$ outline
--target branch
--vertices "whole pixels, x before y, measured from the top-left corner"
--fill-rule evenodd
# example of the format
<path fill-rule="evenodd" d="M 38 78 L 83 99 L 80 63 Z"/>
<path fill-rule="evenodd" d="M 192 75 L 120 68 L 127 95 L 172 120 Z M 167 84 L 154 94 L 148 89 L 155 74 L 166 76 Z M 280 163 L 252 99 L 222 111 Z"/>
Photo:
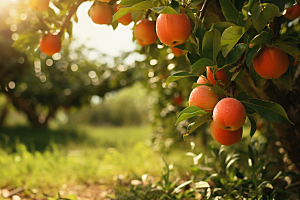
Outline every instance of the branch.
<path fill-rule="evenodd" d="M 199 16 L 200 20 L 202 20 L 204 16 L 204 13 L 207 7 L 209 0 L 204 0 L 204 2 L 200 11 L 200 15 Z"/>
<path fill-rule="evenodd" d="M 77 4 L 72 7 L 69 12 L 69 13 L 62 24 L 62 26 L 60 32 L 58 34 L 61 38 L 61 34 L 62 35 L 64 30 L 67 26 L 69 23 L 71 18 L 77 10 L 80 5 L 85 1 L 87 0 L 79 0 Z"/>

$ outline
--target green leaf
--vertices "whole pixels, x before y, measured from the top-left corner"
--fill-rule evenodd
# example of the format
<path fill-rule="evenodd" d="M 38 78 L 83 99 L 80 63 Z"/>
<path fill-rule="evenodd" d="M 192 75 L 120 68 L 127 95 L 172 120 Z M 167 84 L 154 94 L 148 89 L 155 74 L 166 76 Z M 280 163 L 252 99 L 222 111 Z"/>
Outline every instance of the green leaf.
<path fill-rule="evenodd" d="M 220 3 L 223 14 L 227 22 L 231 22 L 236 24 L 238 23 L 239 13 L 239 12 L 235 7 L 230 0 L 220 0 L 219 3 Z"/>
<path fill-rule="evenodd" d="M 219 23 L 213 24 L 211 28 L 211 29 L 215 29 L 220 30 L 218 31 L 222 34 L 224 31 L 225 30 L 231 26 L 235 26 L 235 25 L 234 23 L 226 22 L 221 22 Z"/>
<path fill-rule="evenodd" d="M 199 40 L 199 45 L 198 43 L 199 47 L 199 55 L 200 53 L 201 57 L 204 57 L 202 49 L 202 45 L 204 36 L 207 30 L 202 26 L 202 25 L 198 27 L 196 31 L 195 35 Z"/>
<path fill-rule="evenodd" d="M 247 99 L 249 100 L 242 102 L 244 103 L 251 108 L 257 111 L 261 116 L 262 117 L 267 120 L 274 123 L 289 123 L 293 124 L 289 119 L 285 111 L 282 106 L 274 102 L 261 100 L 259 99 Z"/>
<path fill-rule="evenodd" d="M 202 75 L 206 70 L 206 66 L 211 66 L 215 65 L 212 63 L 214 62 L 209 59 L 205 58 L 202 58 L 196 62 L 192 65 L 192 73 L 199 75 Z"/>
<path fill-rule="evenodd" d="M 175 125 L 176 125 L 181 122 L 187 119 L 191 118 L 195 116 L 199 116 L 200 115 L 208 113 L 196 106 L 190 106 L 186 108 L 182 111 L 180 113 L 178 116 L 177 120 Z"/>
<path fill-rule="evenodd" d="M 248 95 L 246 91 L 242 91 L 237 95 L 236 99 L 240 101 L 245 101 L 252 98 L 250 95 Z"/>
<path fill-rule="evenodd" d="M 243 78 L 244 74 L 244 70 L 242 69 L 240 69 L 240 70 L 233 74 L 231 80 L 232 81 L 238 82 Z"/>
<path fill-rule="evenodd" d="M 250 137 L 251 137 L 255 134 L 257 127 L 256 122 L 252 116 L 248 114 L 247 115 L 247 116 L 250 122 L 251 126 L 250 133 Z"/>
<path fill-rule="evenodd" d="M 230 52 L 228 55 L 226 60 L 225 61 L 225 66 L 228 65 L 232 64 L 237 62 L 244 52 L 246 50 L 247 46 L 246 44 L 242 43 L 238 44 L 237 44 L 235 48 L 231 51 Z"/>
<path fill-rule="evenodd" d="M 277 79 L 272 79 L 272 80 L 276 85 L 279 84 L 283 86 L 289 90 L 292 91 L 292 71 L 290 66 L 286 73 L 281 76 Z"/>
<path fill-rule="evenodd" d="M 269 3 L 265 3 L 260 5 L 255 8 L 252 15 L 252 19 L 255 29 L 259 32 L 261 32 L 263 29 L 268 23 L 271 20 L 275 17 L 277 17 L 281 16 L 281 14 L 278 7 L 274 4 Z"/>
<path fill-rule="evenodd" d="M 300 60 L 300 52 L 298 48 L 286 43 L 280 42 L 279 43 L 275 43 L 272 45 L 284 51 L 297 59 Z"/>
<path fill-rule="evenodd" d="M 221 48 L 223 56 L 226 57 L 231 50 L 240 39 L 243 35 L 245 32 L 245 27 L 237 26 L 232 26 L 228 28 L 223 32 L 221 39 Z"/>
<path fill-rule="evenodd" d="M 195 182 L 195 186 L 193 187 L 198 188 L 210 188 L 210 184 L 209 186 L 208 182 L 204 181 L 199 181 L 201 182 Z"/>
<path fill-rule="evenodd" d="M 249 46 L 250 48 L 254 46 L 255 45 L 259 44 L 270 43 L 271 41 L 271 37 L 272 37 L 270 33 L 265 31 L 262 31 L 261 33 L 257 35 L 250 41 Z"/>
<path fill-rule="evenodd" d="M 211 90 L 212 91 L 213 91 L 218 94 L 223 95 L 227 95 L 226 91 L 225 93 L 224 90 L 219 86 L 216 85 L 212 87 Z"/>
<path fill-rule="evenodd" d="M 250 75 L 256 87 L 260 88 L 265 84 L 267 80 L 263 78 L 259 75 L 258 75 L 253 66 L 251 62 L 251 64 L 249 70 L 250 71 Z"/>
<path fill-rule="evenodd" d="M 172 82 L 176 81 L 183 78 L 191 77 L 198 76 L 196 75 L 191 73 L 185 72 L 179 72 L 177 73 L 176 73 L 168 77 L 166 81 L 166 86 Z"/>
<path fill-rule="evenodd" d="M 192 54 L 189 52 L 188 52 L 187 56 L 192 66 L 195 62 L 197 62 L 201 57 L 200 56 L 196 54 Z"/>
<path fill-rule="evenodd" d="M 139 3 L 143 1 L 144 0 L 122 0 L 119 4 L 120 7 L 127 6 L 132 6 Z"/>
<path fill-rule="evenodd" d="M 300 42 L 300 38 L 296 37 L 288 36 L 287 37 L 283 37 L 283 38 L 279 40 L 284 42 L 284 43 L 299 44 Z"/>
<path fill-rule="evenodd" d="M 202 125 L 206 122 L 212 119 L 212 112 L 210 112 L 205 114 L 204 114 L 197 118 L 195 122 L 190 124 L 188 128 L 187 129 L 187 133 L 183 135 L 184 141 L 188 135 L 197 128 Z"/>
<path fill-rule="evenodd" d="M 252 64 L 252 62 L 255 57 L 259 52 L 261 50 L 261 46 L 263 45 L 256 45 L 258 46 L 254 46 L 253 48 L 248 49 L 247 53 L 246 54 L 246 63 L 249 68 L 250 68 L 250 67 Z"/>
<path fill-rule="evenodd" d="M 176 11 L 178 10 L 176 10 L 170 6 L 163 6 L 159 7 L 151 8 L 151 10 L 159 14 L 181 14 Z"/>
<path fill-rule="evenodd" d="M 130 7 L 127 7 L 121 8 L 115 13 L 113 18 L 112 21 L 113 22 L 120 18 L 129 13 L 131 13 L 135 11 L 150 9 L 154 7 L 154 6 L 151 1 L 143 1 L 141 2 L 136 4 Z"/>
<path fill-rule="evenodd" d="M 285 2 L 286 4 L 285 0 L 265 0 L 262 2 L 267 3 L 272 3 L 276 5 L 279 9 L 280 12 L 283 12 L 285 7 Z"/>
<path fill-rule="evenodd" d="M 202 50 L 204 57 L 209 59 L 212 60 L 215 65 L 216 63 L 217 56 L 221 48 L 221 35 L 219 31 L 215 29 L 214 29 L 205 33 L 203 39 Z"/>

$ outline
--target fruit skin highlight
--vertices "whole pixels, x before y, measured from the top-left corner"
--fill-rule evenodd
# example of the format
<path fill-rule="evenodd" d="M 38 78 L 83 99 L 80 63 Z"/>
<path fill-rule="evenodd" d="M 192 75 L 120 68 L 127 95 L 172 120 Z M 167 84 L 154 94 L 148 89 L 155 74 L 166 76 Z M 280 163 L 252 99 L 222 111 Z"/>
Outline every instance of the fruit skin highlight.
<path fill-rule="evenodd" d="M 50 0 L 30 0 L 28 4 L 29 4 L 29 6 L 33 11 L 42 12 L 48 10 L 49 6 L 49 4 Z"/>
<path fill-rule="evenodd" d="M 284 15 L 287 19 L 292 20 L 296 19 L 299 15 L 300 13 L 300 8 L 299 4 L 296 4 L 296 5 L 292 7 L 287 9 L 285 15 Z"/>
<path fill-rule="evenodd" d="M 131 23 L 132 22 L 131 13 L 129 13 L 127 14 L 122 17 L 116 20 L 118 21 L 118 22 L 124 25 L 127 25 Z M 118 6 L 120 5 L 116 3 L 114 6 L 115 13 L 119 10 Z"/>
<path fill-rule="evenodd" d="M 93 22 L 97 24 L 110 24 L 112 19 L 112 10 L 109 4 L 107 3 L 96 3 L 90 8 L 89 13 L 90 16 Z"/>
<path fill-rule="evenodd" d="M 215 106 L 219 100 L 220 99 L 217 93 L 214 92 L 209 89 L 212 89 L 208 86 L 204 85 L 200 85 L 192 90 L 189 97 L 189 106 L 196 106 L 207 112 L 212 112 Z"/>
<path fill-rule="evenodd" d="M 226 86 L 229 82 L 230 80 L 226 74 L 225 70 L 223 68 L 221 69 L 214 69 L 215 76 L 216 80 L 214 79 L 214 75 L 212 71 L 212 68 L 208 66 L 206 67 L 207 73 L 207 77 L 208 79 L 212 84 L 214 86 L 216 85 L 222 87 Z"/>
<path fill-rule="evenodd" d="M 173 47 L 184 43 L 188 39 L 191 32 L 191 24 L 189 19 L 185 13 L 181 13 L 180 15 L 172 14 L 160 14 L 157 19 L 156 26 L 157 35 L 161 42 L 168 46 Z"/>
<path fill-rule="evenodd" d="M 243 130 L 242 126 L 239 130 L 233 131 L 225 130 L 221 128 L 212 120 L 210 126 L 211 134 L 215 141 L 222 145 L 229 146 L 237 143 L 241 140 L 243 131 Z"/>
<path fill-rule="evenodd" d="M 40 39 L 40 50 L 44 53 L 49 56 L 51 56 L 56 53 L 59 53 L 61 49 L 61 40 L 59 35 L 47 34 Z"/>
<path fill-rule="evenodd" d="M 153 44 L 157 39 L 157 36 L 155 32 L 155 24 L 154 22 L 147 19 L 143 19 L 138 22 L 137 23 L 134 29 L 134 35 L 136 38 L 139 44 L 142 46 Z"/>
<path fill-rule="evenodd" d="M 276 79 L 283 75 L 288 69 L 289 65 L 289 61 L 287 53 L 275 47 L 269 46 L 265 46 L 252 61 L 254 68 L 259 75 L 263 78 L 268 79 Z"/>
<path fill-rule="evenodd" d="M 242 103 L 241 102 L 234 98 L 224 98 L 218 102 L 214 108 L 213 113 L 213 119 L 214 121 L 220 128 L 231 131 L 235 131 L 241 128 L 243 125 L 246 119 L 246 111 Z"/>

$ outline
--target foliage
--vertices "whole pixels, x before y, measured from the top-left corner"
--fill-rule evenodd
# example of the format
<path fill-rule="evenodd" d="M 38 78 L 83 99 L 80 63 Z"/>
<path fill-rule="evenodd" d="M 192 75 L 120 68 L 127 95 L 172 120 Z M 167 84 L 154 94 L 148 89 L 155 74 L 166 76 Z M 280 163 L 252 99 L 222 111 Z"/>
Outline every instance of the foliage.
<path fill-rule="evenodd" d="M 247 147 L 245 139 L 239 146 L 229 147 L 222 146 L 218 148 L 210 146 L 210 155 L 201 153 L 194 152 L 195 144 L 191 143 L 192 151 L 185 154 L 192 159 L 188 174 L 190 179 L 185 181 L 181 180 L 177 177 L 175 180 L 171 180 L 170 176 L 173 166 L 165 164 L 164 172 L 162 173 L 161 180 L 155 183 L 149 183 L 145 176 L 139 179 L 140 183 L 136 185 L 130 185 L 128 189 L 121 185 L 117 188 L 117 193 L 114 199 L 241 199 L 280 199 L 284 197 L 284 199 L 296 199 L 299 193 L 299 188 L 295 185 L 285 180 L 297 178 L 299 175 L 290 171 L 277 171 L 278 163 L 280 158 L 269 157 L 263 152 L 266 151 L 267 145 L 265 138 L 260 138 L 264 140 L 253 139 Z M 286 190 L 281 189 L 283 183 L 285 186 Z"/>

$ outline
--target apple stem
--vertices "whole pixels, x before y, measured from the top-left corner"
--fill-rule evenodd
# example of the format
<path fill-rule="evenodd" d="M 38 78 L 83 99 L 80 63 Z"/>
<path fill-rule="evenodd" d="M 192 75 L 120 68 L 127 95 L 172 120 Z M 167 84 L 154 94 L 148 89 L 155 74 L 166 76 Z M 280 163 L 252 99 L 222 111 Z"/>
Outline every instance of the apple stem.
<path fill-rule="evenodd" d="M 71 18 L 77 10 L 80 5 L 85 1 L 88 1 L 86 0 L 80 0 L 69 10 L 69 14 L 66 17 L 62 24 L 62 26 L 60 32 L 58 34 L 61 38 L 61 34 L 62 35 L 64 30 L 67 26 L 69 23 Z"/>
<path fill-rule="evenodd" d="M 166 6 L 161 2 L 163 1 L 159 0 L 158 1 L 162 6 Z"/>
<path fill-rule="evenodd" d="M 199 12 L 200 12 L 199 16 L 200 20 L 202 20 L 204 16 L 204 13 L 208 4 L 209 0 L 204 0 L 204 2 Z"/>

